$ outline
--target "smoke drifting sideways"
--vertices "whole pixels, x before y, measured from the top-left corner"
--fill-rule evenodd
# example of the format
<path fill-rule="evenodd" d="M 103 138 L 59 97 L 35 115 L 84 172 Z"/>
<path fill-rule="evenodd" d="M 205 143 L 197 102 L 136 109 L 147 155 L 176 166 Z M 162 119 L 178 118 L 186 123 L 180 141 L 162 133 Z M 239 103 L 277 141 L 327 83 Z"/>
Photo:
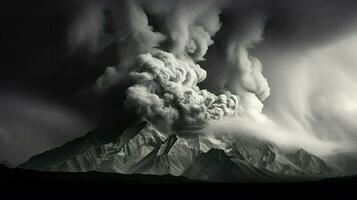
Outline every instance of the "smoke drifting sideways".
<path fill-rule="evenodd" d="M 271 80 L 270 84 L 274 89 L 274 93 L 265 104 L 265 114 L 277 124 L 287 130 L 284 137 L 307 139 L 320 143 L 320 145 L 312 143 L 307 145 L 308 141 L 302 141 L 297 144 L 317 154 L 328 154 L 356 152 L 357 132 L 356 119 L 357 97 L 355 94 L 357 87 L 357 70 L 356 50 L 357 38 L 354 30 L 343 38 L 337 39 L 323 46 L 316 47 L 297 52 L 279 48 L 270 51 L 269 54 L 259 56 L 269 68 L 266 75 Z M 288 141 L 280 141 L 286 143 L 293 143 Z M 278 55 L 279 59 L 274 58 Z"/>
<path fill-rule="evenodd" d="M 356 113 L 357 97 L 355 93 L 357 86 L 356 46 L 357 38 L 354 30 L 344 37 L 333 40 L 326 44 L 312 48 L 293 50 L 280 47 L 264 46 L 258 56 L 269 70 L 265 70 L 273 92 L 269 98 L 264 104 L 263 114 L 259 114 L 261 120 L 253 120 L 249 117 L 229 118 L 222 121 L 211 121 L 205 132 L 213 135 L 224 130 L 229 134 L 225 135 L 227 141 L 238 135 L 252 136 L 263 140 L 272 142 L 285 149 L 302 148 L 317 155 L 326 156 L 344 154 L 355 155 L 357 139 Z"/>
<path fill-rule="evenodd" d="M 247 15 L 228 36 L 225 48 L 225 55 L 217 68 L 229 69 L 228 75 L 224 75 L 224 84 L 216 83 L 222 87 L 212 91 L 200 88 L 206 77 L 215 74 L 210 74 L 197 63 L 205 62 L 205 56 L 210 46 L 214 44 L 214 37 L 223 25 L 220 21 L 220 15 L 230 4 L 225 1 L 172 1 L 168 2 L 159 0 L 148 3 L 144 1 L 127 1 L 119 7 L 110 1 L 105 1 L 105 7 L 111 10 L 118 26 L 117 39 L 120 44 L 119 65 L 107 67 L 103 75 L 98 78 L 95 87 L 99 93 L 103 93 L 129 79 L 133 83 L 126 91 L 126 97 L 125 104 L 127 109 L 133 109 L 144 118 L 168 129 L 177 126 L 187 126 L 198 124 L 205 124 L 204 133 L 220 138 L 235 137 L 246 134 L 284 146 L 302 148 L 317 154 L 327 154 L 345 145 L 345 143 L 322 139 L 315 135 L 302 124 L 294 126 L 288 123 L 284 117 L 278 118 L 276 114 L 263 114 L 264 101 L 270 96 L 270 88 L 267 80 L 263 75 L 261 62 L 250 54 L 250 49 L 262 41 L 266 17 L 263 13 L 251 14 Z M 289 83 L 279 83 L 293 86 Z M 296 119 L 290 121 L 298 123 Z"/>

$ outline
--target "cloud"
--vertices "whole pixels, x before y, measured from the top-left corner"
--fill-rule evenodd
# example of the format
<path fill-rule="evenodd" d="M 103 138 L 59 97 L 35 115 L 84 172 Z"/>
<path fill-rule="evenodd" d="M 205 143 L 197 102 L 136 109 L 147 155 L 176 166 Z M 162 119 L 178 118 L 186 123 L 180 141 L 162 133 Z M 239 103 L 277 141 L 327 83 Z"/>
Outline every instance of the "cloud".
<path fill-rule="evenodd" d="M 76 50 L 81 47 L 88 49 L 90 53 L 95 53 L 99 51 L 104 47 L 103 45 L 104 41 L 100 40 L 104 38 L 104 29 L 105 19 L 104 15 L 105 3 L 91 0 L 81 7 L 80 11 L 76 15 L 75 19 L 69 28 L 68 33 L 68 44 L 70 45 L 72 53 Z"/>
<path fill-rule="evenodd" d="M 302 148 L 311 153 L 318 155 L 326 155 L 338 152 L 344 147 L 342 146 L 350 143 L 324 141 L 304 132 L 299 132 L 299 130 L 286 127 L 282 124 L 278 124 L 267 118 L 264 120 L 259 120 L 245 116 L 243 117 L 226 118 L 225 120 L 215 121 L 210 121 L 206 127 L 201 131 L 206 134 L 211 135 L 226 143 L 230 143 L 242 137 L 252 137 L 265 142 L 270 142 L 288 151 Z"/>
<path fill-rule="evenodd" d="M 184 56 L 190 56 L 194 61 L 202 60 L 208 49 L 208 46 L 214 43 L 211 38 L 220 28 L 221 24 L 219 19 L 220 9 L 215 1 L 196 1 L 198 0 L 190 2 L 186 1 L 177 1 L 172 10 L 167 16 L 166 25 L 171 42 L 170 51 L 180 58 Z"/>
<path fill-rule="evenodd" d="M 105 91 L 113 86 L 113 85 L 118 84 L 119 81 L 124 79 L 123 74 L 120 73 L 116 68 L 117 67 L 107 67 L 102 75 L 96 80 L 95 89 L 98 93 L 107 92 Z"/>
<path fill-rule="evenodd" d="M 126 104 L 135 110 L 146 119 L 163 119 L 169 127 L 175 120 L 184 123 L 201 123 L 210 119 L 220 119 L 226 115 L 235 115 L 238 111 L 238 97 L 228 92 L 218 96 L 206 90 L 202 90 L 196 85 L 206 79 L 206 71 L 194 62 L 203 60 L 209 45 L 213 44 L 211 37 L 215 35 L 221 25 L 219 18 L 220 9 L 216 1 L 176 1 L 164 8 L 155 3 L 148 5 L 139 1 L 126 1 L 125 5 L 126 15 L 123 19 L 122 26 L 118 36 L 124 46 L 120 53 L 121 62 L 115 67 L 108 67 L 102 76 L 98 78 L 96 88 L 104 89 L 120 83 L 120 79 L 130 78 L 134 83 L 128 88 Z M 164 23 L 156 25 L 167 28 L 158 28 L 163 32 L 157 32 L 150 23 L 147 12 L 163 18 Z"/>
<path fill-rule="evenodd" d="M 228 65 L 233 65 L 230 69 L 233 74 L 229 83 L 231 88 L 237 88 L 241 87 L 244 91 L 253 93 L 263 102 L 270 94 L 270 89 L 267 80 L 262 73 L 262 65 L 259 60 L 255 57 L 251 56 L 248 51 L 254 45 L 262 40 L 262 33 L 263 33 L 265 17 L 261 14 L 257 15 L 255 14 L 248 17 L 239 27 L 238 25 L 236 31 L 227 42 L 227 53 Z"/>
<path fill-rule="evenodd" d="M 273 89 L 272 95 L 265 105 L 264 113 L 277 124 L 287 127 L 285 134 L 289 137 L 293 131 L 297 131 L 302 137 L 312 138 L 318 141 L 335 144 L 337 151 L 356 151 L 355 144 L 357 141 L 357 130 L 354 122 L 357 112 L 356 108 L 357 102 L 357 97 L 354 92 L 357 88 L 357 83 L 355 78 L 357 75 L 356 65 L 357 61 L 354 54 L 357 41 L 356 36 L 351 37 L 336 41 L 322 47 L 309 48 L 303 51 L 289 51 L 279 48 L 269 48 L 269 53 L 260 54 L 262 60 L 268 68 L 267 75 L 270 81 L 270 84 Z"/>
<path fill-rule="evenodd" d="M 254 135 L 280 143 L 301 146 L 318 153 L 317 146 L 324 153 L 338 149 L 336 144 L 348 144 L 347 138 L 354 138 L 353 134 L 354 128 L 353 123 L 355 100 L 350 88 L 355 88 L 352 73 L 344 73 L 354 69 L 345 69 L 346 61 L 354 62 L 350 56 L 342 55 L 336 58 L 336 53 L 329 53 L 319 49 L 319 53 L 307 50 L 337 38 L 339 34 L 325 23 L 329 20 L 337 26 L 349 29 L 355 20 L 355 16 L 348 6 L 330 1 L 300 2 L 287 3 L 279 0 L 272 1 L 254 1 L 226 2 L 221 4 L 216 1 L 173 1 L 168 2 L 155 1 L 150 4 L 144 1 L 126 1 L 120 13 L 125 13 L 116 18 L 118 25 L 117 35 L 121 45 L 120 62 L 117 66 L 109 67 L 97 81 L 97 88 L 104 90 L 120 83 L 121 78 L 134 81 L 127 91 L 126 105 L 147 119 L 159 119 L 170 125 L 179 122 L 192 123 L 209 122 L 210 125 L 222 128 L 231 126 L 237 129 L 229 132 L 250 132 Z M 282 49 L 306 50 L 298 53 L 278 52 Z M 252 48 L 260 43 L 264 45 L 262 49 Z M 275 133 L 263 135 L 264 129 Z M 276 64 L 276 68 L 271 67 L 272 60 Z M 226 119 L 230 115 L 240 116 Z M 332 47 L 332 51 L 342 48 Z M 335 67 L 343 65 L 342 70 Z M 262 54 L 264 59 L 260 60 Z M 332 65 L 337 66 L 325 68 Z M 296 142 L 285 142 L 289 140 Z"/>
<path fill-rule="evenodd" d="M 154 52 L 139 55 L 137 59 L 137 63 L 134 70 L 129 74 L 135 83 L 127 89 L 127 102 L 130 106 L 134 106 L 138 113 L 150 120 L 165 119 L 166 125 L 171 125 L 175 120 L 185 124 L 190 124 L 194 123 L 199 124 L 212 119 L 221 119 L 225 116 L 230 116 L 238 114 L 238 97 L 229 93 L 216 95 L 206 90 L 202 90 L 196 85 L 200 82 L 204 80 L 206 76 L 206 72 L 191 60 L 184 60 L 176 58 L 172 53 L 168 53 L 163 51 L 158 50 Z"/>
<path fill-rule="evenodd" d="M 121 28 L 118 32 L 118 39 L 122 48 L 120 52 L 119 58 L 121 63 L 114 67 L 109 67 L 105 70 L 104 74 L 97 79 L 96 85 L 96 89 L 101 89 L 106 90 L 121 81 L 121 78 L 125 78 L 124 74 L 127 74 L 130 69 L 133 65 L 135 61 L 137 55 L 148 52 L 155 48 L 159 46 L 159 44 L 167 38 L 163 34 L 154 31 L 152 26 L 149 25 L 148 18 L 145 12 L 141 6 L 135 1 L 125 1 L 125 2 L 121 11 L 125 13 L 120 20 Z"/>

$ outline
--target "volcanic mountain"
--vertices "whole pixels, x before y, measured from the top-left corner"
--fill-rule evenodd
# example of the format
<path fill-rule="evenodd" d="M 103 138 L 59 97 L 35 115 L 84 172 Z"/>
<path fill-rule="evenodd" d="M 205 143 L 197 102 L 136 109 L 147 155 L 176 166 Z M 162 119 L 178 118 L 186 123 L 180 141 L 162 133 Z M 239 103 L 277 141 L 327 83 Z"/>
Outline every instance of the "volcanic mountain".
<path fill-rule="evenodd" d="M 176 176 L 183 176 L 191 179 L 195 179 L 218 182 L 263 182 L 292 181 L 334 176 L 338 173 L 335 169 L 327 164 L 324 160 L 301 149 L 291 152 L 284 152 L 277 145 L 247 137 L 240 137 L 230 145 L 218 141 L 202 134 L 164 134 L 147 121 L 140 121 L 123 130 L 119 128 L 104 129 L 99 128 L 60 147 L 33 157 L 27 162 L 18 167 L 22 168 L 43 171 L 82 172 L 95 171 L 125 174 L 140 174 L 163 175 L 170 174 Z"/>

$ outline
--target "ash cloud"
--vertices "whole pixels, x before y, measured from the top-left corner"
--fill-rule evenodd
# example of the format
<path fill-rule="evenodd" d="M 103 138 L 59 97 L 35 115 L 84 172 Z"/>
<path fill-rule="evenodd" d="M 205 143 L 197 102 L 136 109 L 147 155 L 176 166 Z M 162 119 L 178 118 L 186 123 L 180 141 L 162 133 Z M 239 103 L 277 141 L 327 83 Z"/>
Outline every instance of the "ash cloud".
<path fill-rule="evenodd" d="M 126 1 L 121 11 L 124 13 L 121 19 L 117 23 L 121 25 L 121 29 L 117 32 L 118 36 L 117 36 L 120 43 L 120 47 L 123 47 L 119 53 L 119 57 L 121 62 L 118 66 L 114 67 L 108 67 L 105 72 L 102 76 L 98 78 L 96 86 L 96 90 L 102 91 L 107 89 L 114 85 L 119 83 L 124 74 L 127 74 L 130 69 L 133 65 L 137 56 L 142 53 L 148 52 L 159 45 L 159 43 L 165 40 L 165 36 L 160 33 L 153 31 L 153 27 L 149 25 L 148 17 L 142 7 L 134 1 Z M 113 12 L 117 11 L 115 8 Z"/>
<path fill-rule="evenodd" d="M 220 9 L 217 4 L 217 1 L 195 1 L 190 1 L 192 2 L 184 1 L 177 1 L 169 15 L 167 17 L 165 24 L 168 30 L 168 34 L 172 44 L 170 46 L 170 52 L 173 52 L 176 56 L 180 58 L 189 56 L 195 61 L 203 60 L 209 46 L 213 44 L 212 38 L 220 28 L 221 24 L 219 19 Z"/>
<path fill-rule="evenodd" d="M 350 0 L 334 1 L 317 0 L 313 1 L 306 0 L 287 2 L 282 0 L 200 1 L 137 1 L 116 2 L 107 0 L 103 9 L 112 12 L 115 29 L 112 40 L 119 43 L 119 65 L 112 64 L 97 80 L 96 90 L 103 94 L 109 89 L 129 80 L 130 84 L 122 93 L 126 92 L 126 105 L 146 118 L 159 119 L 168 124 L 180 121 L 191 123 L 207 122 L 209 128 L 218 132 L 229 132 L 237 134 L 248 132 L 261 138 L 271 139 L 278 143 L 280 137 L 273 136 L 276 132 L 293 141 L 297 141 L 294 146 L 302 146 L 316 153 L 320 146 L 323 152 L 327 152 L 336 147 L 332 142 L 338 143 L 353 131 L 353 128 L 343 132 L 338 141 L 329 139 L 325 142 L 321 135 L 329 131 L 319 131 L 310 127 L 319 126 L 319 117 L 331 122 L 349 122 L 341 113 L 333 119 L 326 116 L 327 110 L 324 103 L 316 103 L 320 98 L 296 94 L 311 91 L 312 86 L 319 83 L 311 83 L 305 78 L 310 76 L 291 73 L 280 75 L 286 69 L 296 69 L 298 59 L 294 56 L 287 62 L 286 52 L 297 54 L 308 51 L 316 47 L 329 44 L 338 38 L 343 37 L 351 31 L 356 20 L 356 3 Z M 102 27 L 94 31 L 92 36 L 85 40 L 90 44 L 95 44 L 101 36 Z M 292 111 L 286 104 L 299 104 L 304 112 Z M 217 111 L 219 117 L 211 117 L 211 110 Z M 327 129 L 333 130 L 344 129 L 341 125 Z M 304 83 L 291 83 L 297 77 Z M 320 74 L 325 69 L 319 68 L 315 73 Z M 290 86 L 288 91 L 281 89 L 285 85 Z M 349 98 L 341 102 L 354 102 Z M 91 20 L 99 23 L 104 23 L 99 20 Z M 181 95 L 188 91 L 189 96 Z M 315 106 L 310 113 L 313 101 Z M 184 79 L 182 74 L 189 74 Z M 302 56 L 312 56 L 307 53 Z M 311 68 L 318 68 L 311 64 Z M 90 48 L 95 45 L 86 45 Z M 317 89 L 312 91 L 320 93 Z M 275 63 L 278 67 L 272 67 Z M 309 98 L 315 98 L 311 102 Z"/>
<path fill-rule="evenodd" d="M 128 89 L 126 103 L 129 107 L 133 107 L 144 118 L 157 121 L 162 118 L 168 127 L 177 122 L 189 124 L 205 122 L 214 119 L 221 119 L 225 116 L 229 115 L 233 116 L 238 114 L 239 97 L 229 92 L 218 95 L 199 88 L 198 84 L 206 79 L 207 72 L 195 62 L 203 60 L 208 48 L 214 42 L 211 38 L 219 29 L 221 25 L 219 18 L 220 10 L 216 1 L 176 1 L 164 9 L 159 9 L 152 5 L 147 7 L 139 2 L 129 1 L 126 4 L 128 18 L 126 20 L 127 29 L 121 33 L 126 47 L 121 53 L 121 63 L 115 68 L 111 67 L 97 80 L 97 87 L 102 88 L 105 84 L 118 82 L 121 74 L 127 74 L 134 83 Z M 163 20 L 162 25 L 167 30 L 162 33 L 155 30 L 149 23 L 145 8 L 152 14 L 158 15 Z"/>
<path fill-rule="evenodd" d="M 286 127 L 287 129 L 296 131 L 295 135 L 299 135 L 302 137 L 311 137 L 319 141 L 338 144 L 333 151 L 321 151 L 318 153 L 356 152 L 356 127 L 353 122 L 356 116 L 356 106 L 357 99 L 353 92 L 356 88 L 356 72 L 355 46 L 357 43 L 356 36 L 350 36 L 341 40 L 339 39 L 327 45 L 306 50 L 297 52 L 279 48 L 270 49 L 270 53 L 260 56 L 266 65 L 270 69 L 267 75 L 271 79 L 270 83 L 275 92 L 268 101 L 265 106 L 265 111 L 266 115 L 273 119 L 276 123 Z M 273 58 L 277 54 L 282 57 L 278 60 Z M 292 131 L 288 131 L 285 134 L 290 136 Z"/>
<path fill-rule="evenodd" d="M 235 87 L 239 86 L 245 91 L 253 93 L 263 102 L 270 94 L 270 89 L 267 80 L 262 73 L 262 65 L 260 61 L 255 57 L 249 54 L 248 50 L 258 43 L 262 41 L 262 34 L 264 29 L 265 17 L 260 14 L 258 15 L 249 16 L 245 22 L 239 26 L 233 35 L 228 41 L 227 50 L 227 61 L 228 65 L 232 65 L 232 68 L 230 69 L 231 73 L 235 73 L 231 79 L 232 83 L 228 83 L 231 87 Z"/>
<path fill-rule="evenodd" d="M 196 85 L 205 79 L 206 73 L 200 66 L 192 62 L 178 59 L 171 53 L 158 50 L 157 52 L 139 55 L 137 63 L 137 70 L 130 73 L 131 78 L 137 81 L 134 85 L 128 88 L 127 95 L 127 100 L 129 104 L 135 106 L 137 111 L 145 117 L 151 120 L 157 120 L 161 118 L 165 119 L 166 123 L 170 124 L 180 119 L 182 123 L 190 124 L 194 123 L 198 124 L 213 119 L 221 119 L 226 116 L 233 116 L 238 114 L 239 104 L 238 96 L 230 94 L 226 94 L 216 95 L 206 90 L 202 90 Z"/>

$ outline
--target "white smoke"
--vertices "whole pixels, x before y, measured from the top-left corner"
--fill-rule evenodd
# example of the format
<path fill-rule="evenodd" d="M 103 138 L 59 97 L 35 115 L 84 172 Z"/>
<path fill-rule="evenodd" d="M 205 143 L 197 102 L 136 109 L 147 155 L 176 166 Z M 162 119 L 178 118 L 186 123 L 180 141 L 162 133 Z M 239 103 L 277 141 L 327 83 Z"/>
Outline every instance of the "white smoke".
<path fill-rule="evenodd" d="M 216 65 L 217 73 L 222 73 L 225 80 L 216 81 L 225 92 L 217 95 L 201 87 L 200 83 L 206 80 L 206 76 L 213 76 L 197 63 L 203 61 L 210 45 L 214 45 L 213 38 L 221 28 L 220 15 L 224 8 L 215 1 L 178 1 L 162 2 L 158 0 L 151 3 L 144 1 L 126 1 L 117 37 L 121 44 L 120 55 L 120 64 L 108 68 L 98 80 L 96 86 L 99 91 L 104 91 L 122 80 L 132 80 L 132 85 L 126 90 L 126 108 L 134 109 L 139 115 L 148 120 L 171 126 L 177 125 L 206 124 L 203 132 L 223 138 L 234 137 L 246 134 L 284 146 L 303 148 L 315 154 L 327 154 L 336 151 L 346 151 L 354 148 L 351 141 L 357 141 L 355 120 L 357 105 L 357 98 L 353 95 L 357 87 L 353 77 L 354 69 L 344 67 L 354 62 L 353 56 L 341 55 L 329 49 L 315 51 L 304 55 L 303 59 L 283 55 L 279 51 L 278 61 L 270 65 L 278 65 L 275 69 L 269 71 L 275 93 L 266 101 L 270 94 L 270 87 L 267 80 L 264 76 L 261 62 L 251 54 L 251 49 L 262 40 L 266 16 L 259 14 L 251 13 L 239 20 L 240 24 L 230 28 L 226 39 L 224 66 Z M 336 63 L 335 60 L 343 60 L 345 63 Z M 155 22 L 150 21 L 151 16 L 155 16 Z M 346 47 L 338 47 L 340 52 Z"/>
<path fill-rule="evenodd" d="M 163 124 L 169 127 L 175 125 L 206 124 L 204 131 L 208 134 L 223 134 L 232 136 L 236 135 L 247 134 L 285 146 L 302 147 L 311 152 L 330 152 L 338 147 L 341 143 L 325 141 L 315 137 L 307 130 L 309 126 L 294 126 L 276 119 L 276 116 L 268 115 L 263 112 L 264 102 L 270 94 L 270 88 L 266 79 L 263 75 L 262 66 L 259 60 L 251 55 L 249 51 L 256 44 L 262 41 L 265 17 L 261 15 L 252 15 L 246 18 L 241 25 L 234 29 L 227 41 L 226 54 L 226 62 L 231 70 L 226 82 L 226 87 L 230 90 L 218 95 L 205 89 L 200 89 L 199 84 L 206 79 L 207 73 L 197 62 L 203 60 L 209 46 L 213 44 L 212 38 L 221 27 L 219 16 L 221 11 L 219 6 L 215 5 L 215 1 L 193 1 L 192 3 L 184 1 L 176 1 L 171 3 L 166 7 L 156 7 L 142 2 L 128 1 L 126 5 L 126 15 L 124 27 L 118 35 L 123 45 L 120 56 L 121 62 L 118 66 L 108 67 L 104 74 L 97 80 L 97 88 L 104 90 L 122 79 L 129 79 L 133 82 L 126 92 L 127 97 L 125 101 L 127 108 L 133 109 L 141 116 L 150 121 Z M 153 15 L 157 15 L 163 24 L 159 24 L 159 30 L 155 30 L 150 24 L 147 12 Z M 319 105 L 325 105 L 320 101 Z M 320 108 L 316 105 L 315 110 Z M 288 115 L 285 120 L 289 120 Z"/>
<path fill-rule="evenodd" d="M 277 145 L 281 148 L 287 150 L 292 150 L 302 148 L 307 151 L 318 155 L 325 154 L 330 154 L 349 143 L 340 142 L 326 141 L 321 140 L 306 132 L 303 132 L 298 129 L 294 129 L 283 124 L 278 123 L 270 119 L 263 114 L 264 118 L 259 120 L 253 117 L 247 116 L 228 118 L 218 121 L 212 121 L 201 131 L 207 134 L 229 143 L 237 140 L 240 136 L 253 137 L 263 141 L 272 143 Z"/>
<path fill-rule="evenodd" d="M 96 82 L 95 89 L 100 92 L 107 90 L 109 88 L 119 81 L 122 80 L 124 75 L 117 70 L 116 67 L 110 66 L 111 67 L 107 67 L 102 75 L 98 78 Z"/>
<path fill-rule="evenodd" d="M 355 56 L 357 40 L 356 36 L 350 36 L 350 37 L 332 42 L 331 44 L 306 51 L 281 53 L 283 50 L 277 49 L 269 54 L 269 57 L 274 57 L 277 53 L 280 58 L 279 60 L 264 58 L 265 62 L 270 65 L 269 75 L 275 92 L 271 99 L 270 103 L 266 105 L 266 114 L 272 118 L 278 123 L 285 126 L 290 130 L 298 130 L 301 137 L 310 136 L 322 142 L 338 144 L 336 149 L 340 151 L 356 151 L 357 131 L 356 121 L 357 113 L 357 97 L 355 93 L 357 90 L 357 84 L 356 79 L 357 75 L 356 66 L 357 61 Z M 290 135 L 289 130 L 285 134 Z M 326 153 L 321 150 L 320 153 Z"/>
<path fill-rule="evenodd" d="M 228 64 L 233 66 L 232 72 L 236 74 L 237 77 L 232 78 L 230 85 L 234 88 L 240 88 L 237 90 L 242 90 L 246 92 L 254 93 L 262 102 L 270 95 L 270 89 L 267 80 L 262 73 L 262 65 L 258 59 L 249 54 L 248 50 L 258 43 L 262 41 L 262 34 L 264 29 L 264 25 L 265 17 L 261 15 L 253 15 L 248 17 L 242 25 L 238 27 L 236 31 L 233 35 L 228 42 L 227 52 L 227 56 Z"/>
<path fill-rule="evenodd" d="M 220 28 L 221 24 L 219 18 L 220 11 L 216 4 L 216 1 L 194 1 L 190 2 L 178 1 L 172 11 L 167 17 L 166 26 L 168 30 L 168 34 L 172 42 L 171 49 L 170 51 L 180 58 L 190 56 L 195 61 L 203 60 L 209 46 L 213 44 L 213 40 L 211 38 Z"/>
<path fill-rule="evenodd" d="M 143 117 L 150 120 L 162 120 L 169 126 L 174 122 L 187 124 L 200 123 L 215 119 L 221 119 L 225 116 L 233 116 L 238 114 L 238 96 L 226 92 L 217 96 L 209 91 L 200 89 L 197 84 L 205 80 L 207 72 L 194 62 L 203 60 L 209 45 L 213 44 L 212 36 L 218 31 L 221 25 L 219 18 L 220 11 L 214 1 L 176 1 L 170 6 L 160 9 L 156 9 L 152 5 L 144 8 L 148 11 L 164 18 L 167 31 L 163 33 L 156 32 L 149 24 L 148 18 L 143 8 L 145 4 L 141 2 L 129 1 L 126 3 L 127 15 L 125 27 L 120 33 L 120 38 L 124 44 L 125 48 L 121 50 L 121 63 L 116 67 L 108 67 L 104 74 L 97 81 L 97 89 L 104 90 L 119 82 L 121 78 L 129 78 L 135 82 L 127 91 L 126 105 L 131 106 Z M 163 49 L 160 45 L 163 41 L 168 43 L 168 52 L 159 49 Z"/>
<path fill-rule="evenodd" d="M 238 26 L 229 39 L 227 45 L 226 54 L 227 52 L 227 62 L 229 73 L 226 82 L 227 87 L 240 96 L 240 112 L 239 116 L 231 117 L 221 121 L 210 121 L 204 132 L 210 133 L 213 132 L 221 134 L 224 133 L 242 134 L 249 132 L 259 138 L 269 138 L 269 133 L 265 133 L 268 137 L 262 136 L 265 134 L 254 134 L 259 130 L 270 127 L 279 127 L 263 113 L 264 101 L 270 94 L 270 88 L 267 81 L 262 72 L 262 65 L 258 59 L 249 54 L 249 50 L 256 44 L 262 41 L 262 37 L 264 26 L 265 17 L 263 15 L 252 14 L 254 15 L 247 16 L 240 26 Z"/>
<path fill-rule="evenodd" d="M 125 19 L 120 19 L 124 21 L 123 26 L 118 35 L 120 41 L 123 47 L 121 50 L 119 55 L 121 62 L 118 66 L 114 67 L 108 67 L 105 72 L 102 76 L 97 79 L 96 88 L 99 92 L 105 90 L 116 84 L 125 77 L 128 72 L 133 66 L 136 58 L 139 54 L 148 52 L 155 48 L 159 46 L 159 43 L 165 40 L 165 36 L 162 33 L 154 32 L 152 26 L 149 25 L 148 17 L 142 7 L 134 1 L 127 1 L 124 3 Z"/>
<path fill-rule="evenodd" d="M 176 58 L 173 54 L 158 50 L 155 52 L 139 55 L 137 59 L 136 69 L 130 73 L 131 78 L 135 80 L 136 83 L 128 89 L 128 103 L 134 106 L 140 114 L 149 119 L 165 119 L 166 123 L 171 123 L 175 120 L 179 120 L 184 123 L 200 123 L 215 119 L 221 119 L 225 116 L 233 116 L 238 114 L 238 97 L 229 93 L 218 96 L 206 90 L 202 90 L 196 85 L 205 79 L 206 75 L 206 71 L 196 64 L 189 60 L 183 60 Z"/>
<path fill-rule="evenodd" d="M 275 49 L 269 48 L 269 53 L 260 56 L 264 62 L 269 65 L 268 75 L 274 92 L 262 111 L 263 105 L 254 100 L 254 96 L 250 95 L 250 100 L 245 102 L 251 103 L 251 106 L 242 106 L 246 108 L 252 108 L 248 114 L 241 112 L 240 117 L 230 118 L 219 121 L 211 121 L 203 131 L 210 134 L 225 133 L 231 137 L 242 135 L 249 135 L 287 147 L 301 148 L 318 155 L 327 155 L 339 153 L 356 151 L 357 133 L 356 119 L 357 115 L 357 97 L 355 93 L 357 89 L 357 83 L 355 78 L 357 74 L 355 50 L 357 38 L 354 36 L 347 39 L 337 41 L 324 47 L 297 52 L 289 52 L 284 49 Z M 241 104 L 244 104 L 244 98 L 241 98 Z"/>

